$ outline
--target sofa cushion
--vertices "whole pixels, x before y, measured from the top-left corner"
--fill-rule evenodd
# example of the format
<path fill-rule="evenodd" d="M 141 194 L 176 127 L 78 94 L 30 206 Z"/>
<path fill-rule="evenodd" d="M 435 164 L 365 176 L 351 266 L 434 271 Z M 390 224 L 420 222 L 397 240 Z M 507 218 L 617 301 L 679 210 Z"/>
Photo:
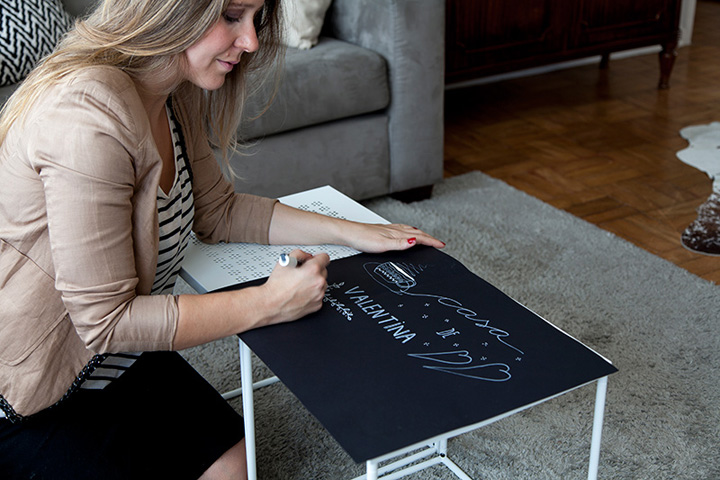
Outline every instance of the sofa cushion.
<path fill-rule="evenodd" d="M 0 86 L 7 86 L 21 81 L 32 69 L 41 58 L 50 53 L 62 35 L 69 29 L 71 22 L 69 15 L 65 12 L 59 0 L 3 0 L 3 7 L 0 11 Z"/>
<path fill-rule="evenodd" d="M 245 112 L 246 119 L 240 127 L 240 138 L 246 140 L 384 109 L 389 103 L 388 75 L 385 59 L 375 52 L 349 43 L 322 36 L 317 45 L 310 50 L 287 49 L 282 81 L 276 99 L 265 114 L 253 120 L 265 107 L 274 87 L 273 82 L 269 80 L 259 92 L 248 99 Z"/>

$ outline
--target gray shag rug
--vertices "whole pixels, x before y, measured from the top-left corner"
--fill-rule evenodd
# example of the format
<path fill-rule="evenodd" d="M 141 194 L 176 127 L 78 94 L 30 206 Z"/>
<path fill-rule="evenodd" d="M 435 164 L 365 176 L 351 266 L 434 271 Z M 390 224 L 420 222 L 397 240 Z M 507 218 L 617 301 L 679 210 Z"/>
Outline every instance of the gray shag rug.
<path fill-rule="evenodd" d="M 407 205 L 385 197 L 366 202 L 366 206 L 389 220 L 415 225 L 447 242 L 446 253 L 460 260 L 472 271 L 612 361 L 621 370 L 609 377 L 599 474 L 601 479 L 719 479 L 720 471 L 720 288 L 707 282 L 600 229 L 478 172 L 440 182 L 429 200 Z M 581 479 L 587 477 L 595 388 L 592 384 L 481 429 L 450 440 L 448 450 L 450 457 L 474 479 Z M 281 383 L 255 391 L 258 473 L 260 480 L 309 479 L 351 479 L 364 473 L 364 465 L 357 465 Z M 236 339 L 230 338 L 182 352 L 191 363 L 221 392 L 240 386 Z M 437 466 L 405 478 L 414 479 L 456 479 L 446 467 Z M 267 369 L 256 359 L 256 375 L 267 375 Z M 240 398 L 230 402 L 241 413 Z"/>

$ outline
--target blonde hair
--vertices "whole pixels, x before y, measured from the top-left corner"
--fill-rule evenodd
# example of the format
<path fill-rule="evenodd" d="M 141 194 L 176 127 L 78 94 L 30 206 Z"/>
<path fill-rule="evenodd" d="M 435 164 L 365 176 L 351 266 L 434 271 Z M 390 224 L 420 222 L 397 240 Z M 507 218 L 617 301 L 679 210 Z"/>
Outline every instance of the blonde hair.
<path fill-rule="evenodd" d="M 0 111 L 0 144 L 2 144 L 11 126 L 22 119 L 25 113 L 51 85 L 85 67 L 104 65 L 118 67 L 135 80 L 150 75 L 156 77 L 166 75 L 170 78 L 177 72 L 182 52 L 199 40 L 221 17 L 232 0 L 105 0 L 87 18 L 76 21 L 75 28 L 68 33 L 53 52 L 32 71 Z M 183 82 L 173 94 L 183 98 L 183 102 L 191 111 L 189 128 L 202 129 L 214 147 L 221 149 L 227 165 L 227 151 L 237 147 L 236 132 L 247 95 L 254 87 L 249 85 L 250 77 L 262 82 L 266 77 L 262 75 L 247 75 L 252 72 L 273 72 L 268 66 L 275 64 L 278 72 L 282 56 L 280 0 L 266 0 L 255 21 L 259 45 L 258 51 L 243 54 L 239 65 L 228 74 L 222 87 L 212 91 L 205 91 L 188 82 Z"/>

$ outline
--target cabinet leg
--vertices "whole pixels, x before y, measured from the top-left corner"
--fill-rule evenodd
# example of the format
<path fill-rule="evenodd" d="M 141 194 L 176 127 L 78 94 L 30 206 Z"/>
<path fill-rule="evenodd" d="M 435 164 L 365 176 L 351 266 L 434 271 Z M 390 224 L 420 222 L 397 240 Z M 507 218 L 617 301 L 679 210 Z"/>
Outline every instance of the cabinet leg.
<path fill-rule="evenodd" d="M 605 53 L 601 55 L 601 60 L 599 65 L 599 69 L 603 70 L 607 70 L 609 66 L 610 54 L 611 53 Z"/>
<path fill-rule="evenodd" d="M 669 88 L 669 79 L 677 56 L 676 43 L 670 43 L 668 44 L 664 44 L 662 50 L 659 54 L 660 70 L 660 78 L 658 86 L 659 89 L 665 89 Z"/>

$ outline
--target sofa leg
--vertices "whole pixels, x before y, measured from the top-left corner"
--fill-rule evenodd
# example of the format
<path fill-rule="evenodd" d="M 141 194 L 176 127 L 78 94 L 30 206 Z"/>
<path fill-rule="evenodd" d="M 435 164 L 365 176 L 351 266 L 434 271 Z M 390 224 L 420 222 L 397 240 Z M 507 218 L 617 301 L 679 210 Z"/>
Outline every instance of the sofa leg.
<path fill-rule="evenodd" d="M 433 188 L 433 185 L 427 185 L 393 193 L 390 196 L 395 199 L 401 201 L 405 203 L 410 203 L 423 200 L 429 199 L 431 196 Z"/>

